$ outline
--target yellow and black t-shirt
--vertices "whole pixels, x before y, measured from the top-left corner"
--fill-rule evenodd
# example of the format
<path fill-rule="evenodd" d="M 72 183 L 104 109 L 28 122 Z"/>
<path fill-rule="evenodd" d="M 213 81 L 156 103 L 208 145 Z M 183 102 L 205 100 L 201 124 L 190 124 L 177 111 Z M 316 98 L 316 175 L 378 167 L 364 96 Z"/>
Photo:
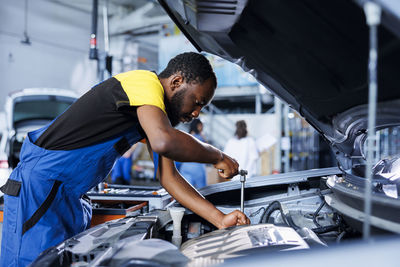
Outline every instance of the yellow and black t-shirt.
<path fill-rule="evenodd" d="M 134 126 L 137 122 L 136 107 L 144 105 L 151 105 L 156 106 L 165 112 L 164 95 L 164 90 L 156 74 L 149 71 L 139 70 L 135 70 L 119 74 L 95 86 L 80 98 L 67 110 L 51 124 L 47 130 L 36 140 L 35 144 L 46 149 L 55 150 L 71 150 L 99 143 L 115 136 Z M 139 131 L 143 131 L 140 127 Z"/>

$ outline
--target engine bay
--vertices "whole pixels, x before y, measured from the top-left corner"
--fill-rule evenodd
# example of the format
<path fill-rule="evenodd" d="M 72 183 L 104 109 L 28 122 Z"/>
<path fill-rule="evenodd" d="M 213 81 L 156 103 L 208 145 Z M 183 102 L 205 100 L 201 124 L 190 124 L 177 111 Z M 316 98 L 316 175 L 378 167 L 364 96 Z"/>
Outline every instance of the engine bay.
<path fill-rule="evenodd" d="M 355 218 L 339 211 L 333 201 L 338 201 L 332 189 L 326 185 L 328 180 L 343 180 L 336 168 L 315 170 L 272 176 L 261 184 L 255 179 L 250 181 L 245 192 L 245 214 L 251 219 L 251 225 L 236 226 L 225 229 L 219 229 L 174 201 L 162 209 L 145 210 L 137 210 L 123 218 L 102 223 L 87 230 L 42 253 L 32 266 L 181 266 L 211 266 L 223 263 L 235 258 L 249 256 L 254 254 L 285 253 L 295 250 L 309 250 L 317 247 L 328 248 L 348 241 L 361 239 L 360 228 Z M 219 209 L 225 213 L 239 208 L 240 186 L 229 182 L 205 188 L 202 193 Z M 391 232 L 381 227 L 373 227 L 375 234 Z M 181 211 L 177 223 L 173 214 L 173 210 Z M 215 189 L 224 185 L 224 190 Z"/>

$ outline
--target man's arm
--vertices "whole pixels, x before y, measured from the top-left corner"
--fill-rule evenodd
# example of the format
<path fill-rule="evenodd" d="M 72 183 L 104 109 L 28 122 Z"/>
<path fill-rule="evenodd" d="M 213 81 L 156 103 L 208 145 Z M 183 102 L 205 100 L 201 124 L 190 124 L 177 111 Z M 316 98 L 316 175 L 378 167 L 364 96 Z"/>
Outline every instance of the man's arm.
<path fill-rule="evenodd" d="M 194 162 L 214 164 L 215 168 L 222 170 L 220 175 L 225 178 L 230 178 L 238 173 L 238 163 L 233 159 L 216 148 L 200 141 L 188 134 L 173 128 L 170 123 L 165 113 L 158 107 L 148 105 L 144 105 L 137 108 L 137 113 L 139 121 L 146 134 L 152 149 L 158 154 L 177 161 L 184 162 Z"/>
<path fill-rule="evenodd" d="M 170 194 L 173 197 L 181 204 L 203 218 L 211 223 L 219 229 L 225 228 L 231 226 L 249 224 L 250 221 L 245 214 L 237 210 L 234 211 L 228 214 L 224 214 L 208 201 L 184 179 L 176 169 L 173 161 L 165 157 L 161 156 L 159 158 L 158 171 L 160 178 L 160 183 Z M 151 156 L 151 149 L 149 148 Z"/>

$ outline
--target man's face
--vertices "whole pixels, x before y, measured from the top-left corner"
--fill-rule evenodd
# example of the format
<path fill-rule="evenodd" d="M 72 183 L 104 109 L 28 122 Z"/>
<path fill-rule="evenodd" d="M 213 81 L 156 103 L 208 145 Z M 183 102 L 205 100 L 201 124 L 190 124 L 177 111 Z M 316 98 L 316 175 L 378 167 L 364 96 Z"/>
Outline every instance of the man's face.
<path fill-rule="evenodd" d="M 208 79 L 202 84 L 195 82 L 188 83 L 184 82 L 177 87 L 169 102 L 167 98 L 166 104 L 167 112 L 169 119 L 171 123 L 174 127 L 180 122 L 184 123 L 189 122 L 194 118 L 198 117 L 202 108 L 210 102 L 214 95 L 215 89 L 214 89 L 212 80 Z"/>
<path fill-rule="evenodd" d="M 184 115 L 181 112 L 186 92 L 186 90 L 181 90 L 177 92 L 172 96 L 171 100 L 166 102 L 166 106 L 168 117 L 170 121 L 172 126 L 174 127 L 180 122 L 180 118 Z"/>

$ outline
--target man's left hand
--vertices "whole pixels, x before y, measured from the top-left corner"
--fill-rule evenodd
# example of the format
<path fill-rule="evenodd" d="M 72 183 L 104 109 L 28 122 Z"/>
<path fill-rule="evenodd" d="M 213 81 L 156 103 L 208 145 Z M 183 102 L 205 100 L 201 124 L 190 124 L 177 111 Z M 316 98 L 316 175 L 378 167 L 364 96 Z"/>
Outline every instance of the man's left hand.
<path fill-rule="evenodd" d="M 219 176 L 223 177 L 221 178 L 229 179 L 238 174 L 239 170 L 238 172 L 239 165 L 237 161 L 226 154 L 222 152 L 221 151 L 222 158 L 218 163 L 214 164 L 214 167 L 219 170 Z"/>

